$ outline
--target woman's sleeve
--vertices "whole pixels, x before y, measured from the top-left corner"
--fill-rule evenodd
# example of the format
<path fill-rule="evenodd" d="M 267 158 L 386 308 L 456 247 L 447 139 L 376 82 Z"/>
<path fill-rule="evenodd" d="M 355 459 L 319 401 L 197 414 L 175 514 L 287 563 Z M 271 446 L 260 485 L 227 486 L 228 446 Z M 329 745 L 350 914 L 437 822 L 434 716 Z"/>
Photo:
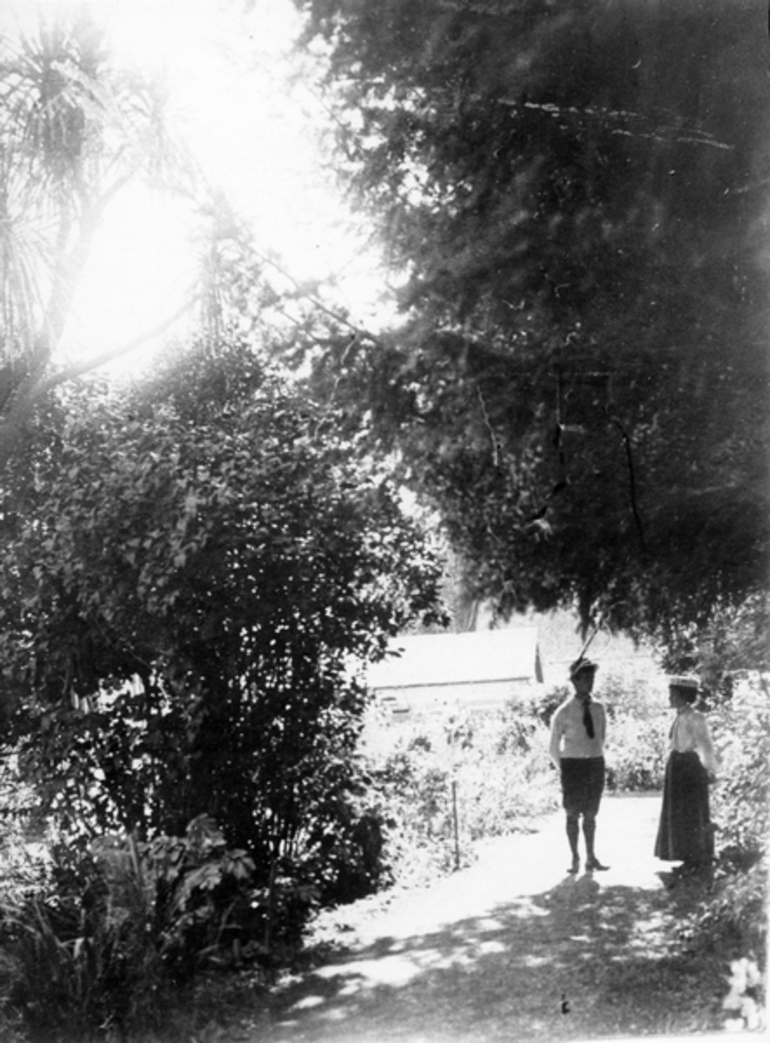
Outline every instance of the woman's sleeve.
<path fill-rule="evenodd" d="M 708 724 L 706 719 L 703 715 L 699 714 L 692 721 L 693 727 L 693 736 L 695 743 L 695 747 L 700 757 L 702 764 L 708 771 L 716 772 L 717 768 L 717 762 Z"/>
<path fill-rule="evenodd" d="M 563 731 L 563 715 L 558 708 L 552 720 L 550 733 L 549 754 L 552 762 L 556 768 L 559 768 L 561 759 L 560 750 L 560 744 Z"/>

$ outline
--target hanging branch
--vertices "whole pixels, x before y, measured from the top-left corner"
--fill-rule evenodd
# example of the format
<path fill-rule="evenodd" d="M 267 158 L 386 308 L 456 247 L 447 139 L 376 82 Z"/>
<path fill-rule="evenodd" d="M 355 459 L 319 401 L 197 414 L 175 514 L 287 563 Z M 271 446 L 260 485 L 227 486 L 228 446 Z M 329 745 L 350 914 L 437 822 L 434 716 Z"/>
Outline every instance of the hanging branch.
<path fill-rule="evenodd" d="M 479 383 L 476 380 L 475 384 L 484 422 L 489 433 L 493 449 L 493 462 L 496 470 L 500 470 L 500 445 L 490 419 Z"/>
<path fill-rule="evenodd" d="M 612 416 L 610 418 L 622 434 L 625 448 L 629 477 L 629 490 L 631 505 L 639 539 L 640 548 L 645 555 L 647 550 L 641 517 L 637 506 L 635 475 L 631 441 L 630 437 L 620 422 Z"/>
<path fill-rule="evenodd" d="M 718 140 L 710 133 L 694 123 L 687 123 L 682 120 L 671 122 L 663 118 L 649 117 L 645 113 L 594 106 L 566 106 L 553 103 L 514 99 L 501 99 L 501 103 L 511 108 L 520 108 L 537 111 L 556 120 L 574 118 L 584 121 L 602 121 L 610 134 L 667 142 L 674 141 L 732 151 L 735 146 Z"/>

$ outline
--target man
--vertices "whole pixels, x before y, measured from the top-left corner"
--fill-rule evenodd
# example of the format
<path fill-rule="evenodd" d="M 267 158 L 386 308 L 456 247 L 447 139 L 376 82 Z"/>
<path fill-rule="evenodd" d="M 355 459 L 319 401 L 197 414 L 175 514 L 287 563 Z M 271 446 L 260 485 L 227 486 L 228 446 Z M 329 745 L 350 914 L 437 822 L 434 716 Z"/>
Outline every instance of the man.
<path fill-rule="evenodd" d="M 608 869 L 596 858 L 595 847 L 596 819 L 604 786 L 605 767 L 603 753 L 606 730 L 606 717 L 603 705 L 591 699 L 597 665 L 588 659 L 581 657 L 570 666 L 570 677 L 575 693 L 559 707 L 554 715 L 551 726 L 550 757 L 560 774 L 564 808 L 566 813 L 566 830 L 572 857 L 569 873 L 576 874 L 580 869 L 579 846 L 580 818 L 582 816 L 586 856 L 585 867 L 587 872 Z"/>

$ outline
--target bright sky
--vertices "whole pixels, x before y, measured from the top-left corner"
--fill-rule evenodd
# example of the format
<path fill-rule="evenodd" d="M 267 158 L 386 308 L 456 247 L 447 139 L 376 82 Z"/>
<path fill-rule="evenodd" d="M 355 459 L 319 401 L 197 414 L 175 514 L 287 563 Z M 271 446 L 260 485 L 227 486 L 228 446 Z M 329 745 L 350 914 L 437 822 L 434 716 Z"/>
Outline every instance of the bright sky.
<path fill-rule="evenodd" d="M 278 251 L 291 275 L 300 280 L 339 275 L 339 298 L 365 326 L 371 321 L 377 280 L 373 272 L 374 260 L 334 187 L 330 173 L 323 170 L 313 133 L 325 111 L 306 85 L 288 86 L 286 54 L 297 25 L 297 15 L 289 0 L 256 0 L 247 16 L 242 14 L 243 2 L 222 0 L 94 0 L 88 5 L 106 24 L 119 61 L 152 72 L 163 71 L 169 83 L 171 113 L 211 184 L 221 187 L 236 212 L 250 221 L 259 249 Z M 114 202 L 99 233 L 87 280 L 78 298 L 64 346 L 70 358 L 99 353 L 153 328 L 178 309 L 193 278 L 196 261 L 187 212 L 136 188 Z M 131 368 L 148 358 L 147 350 L 132 355 Z"/>

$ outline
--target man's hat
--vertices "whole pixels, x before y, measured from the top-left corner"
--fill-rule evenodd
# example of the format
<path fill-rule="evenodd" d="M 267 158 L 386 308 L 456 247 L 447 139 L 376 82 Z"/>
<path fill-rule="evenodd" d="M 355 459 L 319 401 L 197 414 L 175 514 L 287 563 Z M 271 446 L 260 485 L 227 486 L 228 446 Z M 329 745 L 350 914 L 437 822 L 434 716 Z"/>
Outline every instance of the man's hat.
<path fill-rule="evenodd" d="M 697 691 L 700 686 L 699 680 L 695 677 L 691 675 L 675 675 L 667 677 L 668 687 L 683 688 Z"/>
<path fill-rule="evenodd" d="M 598 669 L 598 665 L 589 659 L 584 657 L 580 657 L 569 666 L 569 675 L 570 679 L 574 679 L 579 673 L 590 672 L 595 673 Z"/>

